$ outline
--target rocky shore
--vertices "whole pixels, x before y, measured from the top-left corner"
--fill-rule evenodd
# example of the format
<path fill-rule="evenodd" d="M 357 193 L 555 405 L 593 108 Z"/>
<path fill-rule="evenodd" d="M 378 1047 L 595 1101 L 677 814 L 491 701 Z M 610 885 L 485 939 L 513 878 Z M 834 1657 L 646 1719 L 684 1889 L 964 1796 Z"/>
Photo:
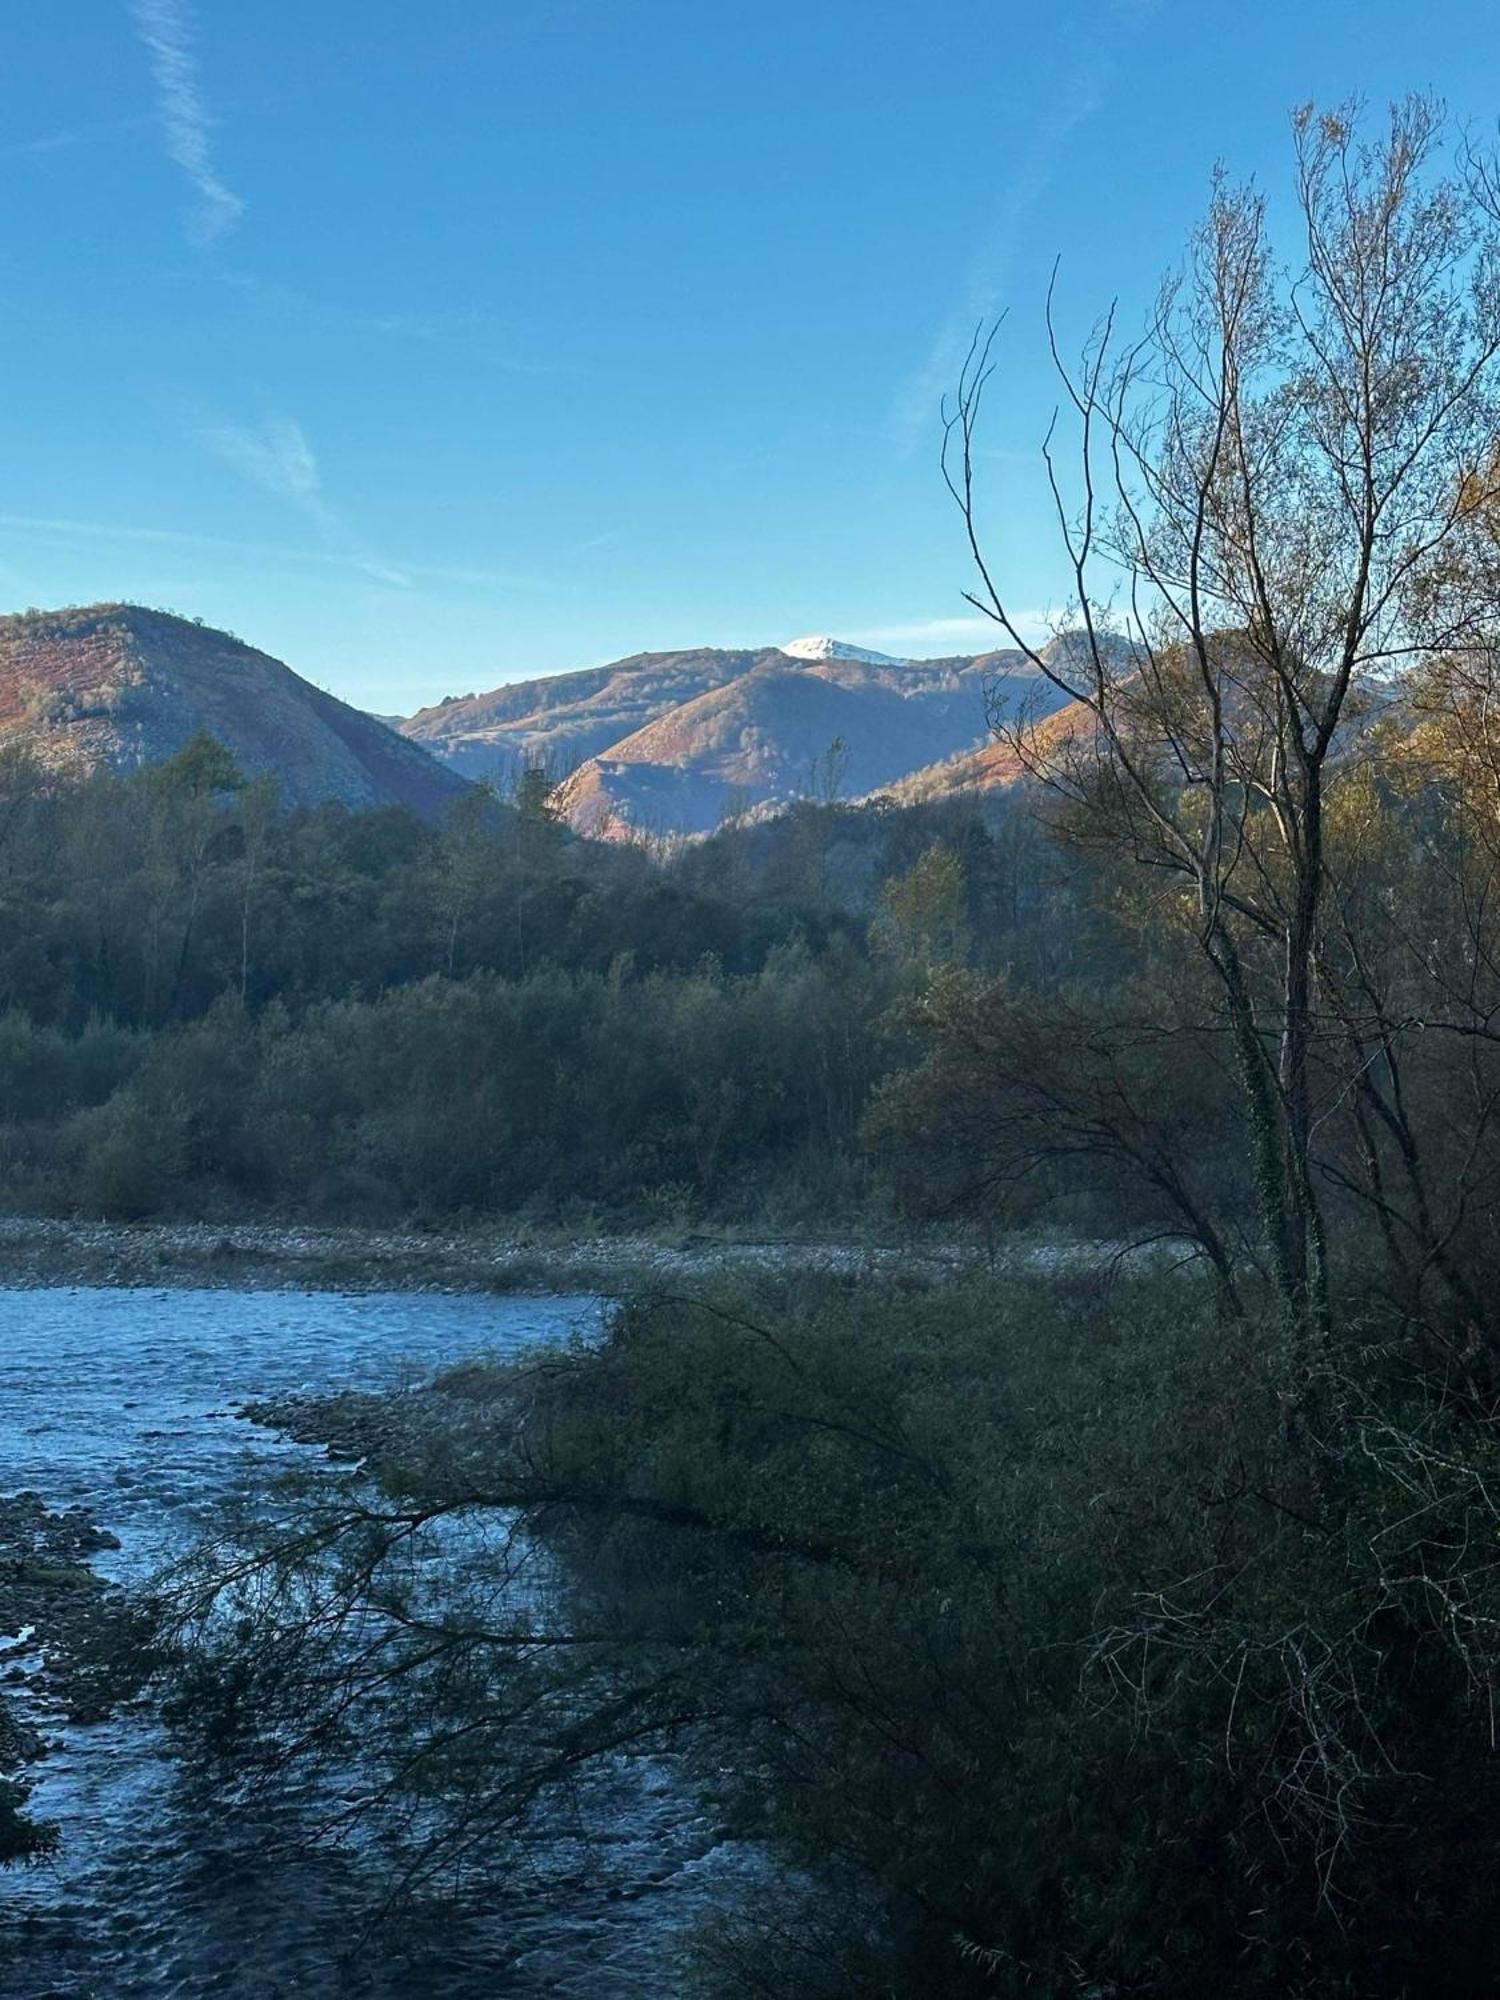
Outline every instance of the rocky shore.
<path fill-rule="evenodd" d="M 28 1791 L 27 1773 L 50 1749 L 49 1730 L 62 1723 L 90 1723 L 104 1718 L 126 1687 L 133 1625 L 123 1594 L 105 1583 L 91 1566 L 94 1555 L 119 1546 L 115 1537 L 97 1526 L 81 1508 L 51 1511 L 37 1493 L 25 1491 L 0 1498 L 0 1849 L 13 1859 L 45 1854 L 51 1846 L 51 1830 L 23 1818 Z"/>

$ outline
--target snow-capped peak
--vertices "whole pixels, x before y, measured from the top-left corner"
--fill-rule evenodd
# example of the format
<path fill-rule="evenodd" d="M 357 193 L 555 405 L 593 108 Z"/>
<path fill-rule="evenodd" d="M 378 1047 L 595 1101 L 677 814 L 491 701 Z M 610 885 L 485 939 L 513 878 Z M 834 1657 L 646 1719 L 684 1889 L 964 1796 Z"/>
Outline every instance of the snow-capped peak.
<path fill-rule="evenodd" d="M 892 657 L 851 644 L 829 636 L 805 636 L 782 645 L 779 650 L 790 657 L 807 661 L 845 660 L 874 665 L 898 665 L 902 663 Z"/>

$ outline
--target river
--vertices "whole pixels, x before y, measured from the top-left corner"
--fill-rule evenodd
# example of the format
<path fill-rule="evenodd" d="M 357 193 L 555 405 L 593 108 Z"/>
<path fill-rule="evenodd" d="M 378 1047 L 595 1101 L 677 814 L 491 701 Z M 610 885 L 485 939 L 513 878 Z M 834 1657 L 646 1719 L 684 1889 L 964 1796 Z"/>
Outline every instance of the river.
<path fill-rule="evenodd" d="M 269 1848 L 267 1826 L 241 1823 L 192 1800 L 150 1723 L 129 1718 L 60 1729 L 61 1746 L 40 1768 L 33 1810 L 62 1824 L 64 1847 L 54 1865 L 0 1876 L 0 1994 L 7 2000 L 175 2000 L 323 1995 L 336 2000 L 471 2000 L 548 1995 L 628 2000 L 672 1993 L 675 1946 L 696 1915 L 753 1865 L 662 1766 L 645 1760 L 623 1774 L 612 1823 L 568 1836 L 498 1887 L 488 1917 L 345 1952 L 376 1891 L 357 1857 Z M 391 1387 L 476 1352 L 501 1356 L 599 1326 L 600 1303 L 585 1297 L 78 1288 L 0 1290 L 0 1493 L 32 1488 L 53 1508 L 81 1505 L 122 1544 L 97 1560 L 101 1572 L 129 1583 L 174 1556 L 224 1498 L 311 1454 L 235 1418 L 235 1403 L 302 1390 Z"/>

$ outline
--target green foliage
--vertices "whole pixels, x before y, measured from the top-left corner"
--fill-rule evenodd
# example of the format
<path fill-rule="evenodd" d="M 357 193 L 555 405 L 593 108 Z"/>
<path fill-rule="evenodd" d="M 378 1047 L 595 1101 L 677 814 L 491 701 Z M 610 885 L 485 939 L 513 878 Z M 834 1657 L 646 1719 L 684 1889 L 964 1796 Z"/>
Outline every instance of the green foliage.
<path fill-rule="evenodd" d="M 200 730 L 175 755 L 149 771 L 149 782 L 166 795 L 179 794 L 194 799 L 239 792 L 245 788 L 246 781 L 229 750 L 209 733 Z"/>
<path fill-rule="evenodd" d="M 884 1976 L 842 1990 L 909 1994 L 1397 1994 L 1478 1991 L 1500 1945 L 1490 1888 L 1499 1782 L 1488 1733 L 1497 1649 L 1500 1446 L 1440 1405 L 1388 1350 L 1347 1344 L 1314 1426 L 1292 1436 L 1265 1328 L 1224 1325 L 1199 1287 L 1174 1278 L 1105 1290 L 1061 1285 L 769 1297 L 659 1306 L 627 1315 L 602 1356 L 571 1379 L 560 1466 L 622 1497 L 601 1554 L 594 1510 L 585 1530 L 615 1602 L 667 1606 L 666 1633 L 695 1632 L 720 1687 L 734 1685 L 739 1808 L 806 1867 L 852 1858 L 888 1898 L 890 1953 Z M 664 1529 L 650 1501 L 682 1522 Z"/>
<path fill-rule="evenodd" d="M 177 1106 L 154 1105 L 134 1087 L 117 1093 L 105 1106 L 81 1113 L 67 1128 L 64 1141 L 76 1164 L 71 1184 L 77 1205 L 85 1215 L 124 1221 L 144 1220 L 166 1207 L 184 1172 L 188 1156 L 184 1115 Z"/>
<path fill-rule="evenodd" d="M 32 1819 L 25 1810 L 26 1794 L 24 1787 L 9 1779 L 0 1779 L 0 1867 L 37 1863 L 51 1858 L 58 1848 L 59 1834 L 56 1825 Z"/>
<path fill-rule="evenodd" d="M 969 949 L 966 882 L 962 861 L 949 849 L 934 843 L 905 872 L 887 883 L 881 895 L 881 913 L 876 926 L 877 937 L 912 965 L 929 967 L 964 961 Z"/>
<path fill-rule="evenodd" d="M 529 763 L 519 772 L 514 789 L 514 805 L 522 821 L 534 826 L 558 825 L 558 816 L 552 800 L 557 780 L 544 765 Z"/>

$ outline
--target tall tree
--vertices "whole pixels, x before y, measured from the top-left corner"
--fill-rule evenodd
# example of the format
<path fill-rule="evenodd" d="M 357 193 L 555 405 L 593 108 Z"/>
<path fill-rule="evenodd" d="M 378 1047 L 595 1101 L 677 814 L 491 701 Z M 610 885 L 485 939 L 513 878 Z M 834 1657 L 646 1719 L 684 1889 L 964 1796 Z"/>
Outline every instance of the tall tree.
<path fill-rule="evenodd" d="M 1328 1318 L 1325 1200 L 1314 1165 L 1327 980 L 1337 969 L 1324 922 L 1334 872 L 1327 839 L 1328 792 L 1395 676 L 1472 638 L 1476 607 L 1463 589 L 1432 589 L 1496 493 L 1495 440 L 1500 433 L 1500 235 L 1481 163 L 1443 160 L 1441 118 L 1431 101 L 1411 98 L 1368 138 L 1357 107 L 1296 113 L 1293 123 L 1300 243 L 1290 262 L 1277 260 L 1261 194 L 1217 175 L 1206 218 L 1139 340 L 1121 342 L 1112 311 L 1094 330 L 1076 366 L 1064 360 L 1049 295 L 1046 327 L 1062 398 L 1042 450 L 1079 627 L 1070 644 L 1042 649 L 1029 642 L 979 520 L 975 448 L 985 394 L 997 366 L 996 329 L 977 338 L 945 422 L 944 472 L 962 513 L 980 581 L 970 598 L 1076 706 L 1074 730 L 1045 742 L 1026 720 L 1004 725 L 1026 759 L 1068 801 L 1076 831 L 1118 844 L 1177 884 L 1172 901 L 1213 970 L 1238 1055 L 1271 1274 L 1292 1326 L 1315 1337 Z M 1356 1018 L 1356 1062 L 1365 1061 L 1365 1020 Z M 1070 425 L 1075 449 L 1065 465 L 1061 434 Z"/>

